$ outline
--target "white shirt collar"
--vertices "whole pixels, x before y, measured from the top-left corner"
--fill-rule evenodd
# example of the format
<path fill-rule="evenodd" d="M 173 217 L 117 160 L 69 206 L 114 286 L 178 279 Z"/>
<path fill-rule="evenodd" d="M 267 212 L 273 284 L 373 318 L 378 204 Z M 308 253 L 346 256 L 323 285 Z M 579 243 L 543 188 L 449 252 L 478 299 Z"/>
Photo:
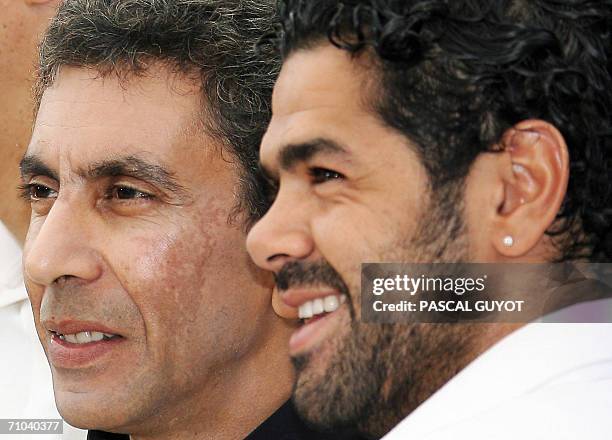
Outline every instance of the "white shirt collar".
<path fill-rule="evenodd" d="M 0 222 L 0 308 L 22 300 L 27 299 L 27 294 L 23 285 L 21 250 L 19 244 L 2 222 Z"/>
<path fill-rule="evenodd" d="M 551 382 L 569 372 L 580 367 L 604 360 L 612 361 L 612 344 L 601 343 L 612 340 L 612 324 L 530 323 L 502 339 L 476 359 L 434 394 L 384 437 L 385 440 L 415 438 L 459 422 Z"/>

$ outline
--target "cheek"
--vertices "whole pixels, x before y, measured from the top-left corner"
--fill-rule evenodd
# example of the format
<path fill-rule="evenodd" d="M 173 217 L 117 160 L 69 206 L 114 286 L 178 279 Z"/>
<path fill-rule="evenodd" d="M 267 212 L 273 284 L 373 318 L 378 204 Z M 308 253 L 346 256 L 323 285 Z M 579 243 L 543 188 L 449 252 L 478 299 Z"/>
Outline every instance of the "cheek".
<path fill-rule="evenodd" d="M 318 252 L 335 267 L 340 263 L 344 265 L 350 264 L 352 270 L 360 270 L 360 264 L 364 261 L 370 261 L 381 258 L 385 250 L 396 244 L 398 227 L 397 223 L 398 219 L 386 212 L 376 210 L 367 206 L 356 204 L 352 206 L 341 206 L 328 211 L 314 219 L 311 224 L 313 240 Z"/>
<path fill-rule="evenodd" d="M 216 245 L 215 240 L 210 234 L 202 230 L 190 231 L 182 229 L 171 231 L 156 231 L 146 237 L 142 236 L 118 248 L 125 251 L 115 256 L 115 270 L 125 289 L 140 309 L 147 326 L 147 332 L 162 333 L 171 327 L 175 333 L 197 319 L 196 311 L 201 310 L 203 298 L 202 291 L 206 291 L 208 282 L 206 270 Z"/>
<path fill-rule="evenodd" d="M 40 315 L 41 305 L 44 293 L 44 289 L 41 287 L 27 281 L 25 281 L 25 285 L 27 290 L 31 305 L 32 309 L 37 332 L 42 339 L 47 332 L 40 326 Z"/>
<path fill-rule="evenodd" d="M 227 211 L 208 209 L 195 218 L 183 219 L 171 223 L 180 226 L 173 229 L 157 227 L 150 234 L 120 245 L 123 252 L 114 254 L 115 270 L 125 289 L 139 309 L 145 323 L 148 344 L 160 363 L 176 365 L 188 362 L 205 362 L 208 357 L 223 356 L 221 346 L 228 349 L 242 339 L 246 341 L 254 320 L 249 318 L 261 315 L 263 309 L 269 307 L 269 299 L 258 292 L 246 252 L 244 235 L 227 224 Z"/>
<path fill-rule="evenodd" d="M 408 214 L 417 210 L 390 207 L 387 205 L 378 207 L 375 200 L 368 204 L 364 203 L 338 207 L 314 219 L 311 225 L 313 237 L 317 251 L 323 259 L 330 263 L 343 279 L 353 297 L 353 305 L 358 312 L 361 308 L 358 296 L 361 289 L 361 264 L 365 262 L 380 262 L 401 260 L 404 256 L 403 240 L 409 241 L 413 235 L 416 228 L 416 215 L 412 216 Z"/>
<path fill-rule="evenodd" d="M 30 301 L 37 333 L 41 341 L 45 340 L 46 334 L 46 330 L 41 326 L 40 321 L 40 314 L 42 301 L 44 296 L 45 288 L 34 283 L 29 280 L 24 275 L 24 282 L 28 295 Z M 43 347 L 46 351 L 46 344 L 43 343 Z"/>
<path fill-rule="evenodd" d="M 36 322 L 38 323 L 41 302 L 44 292 L 44 287 L 32 282 L 29 278 L 24 265 L 22 265 L 24 282 L 34 313 Z M 23 262 L 27 261 L 30 253 L 30 249 L 36 238 L 37 237 L 40 226 L 39 222 L 33 222 L 30 225 L 24 245 L 23 254 Z"/>
<path fill-rule="evenodd" d="M 375 252 L 368 244 L 376 232 L 364 227 L 364 221 L 359 221 L 352 215 L 342 215 L 338 212 L 320 218 L 312 224 L 312 231 L 317 253 L 336 270 L 348 288 L 352 299 L 353 306 L 356 310 L 360 309 L 359 298 L 361 274 L 361 262 L 373 260 L 370 256 Z M 363 234 L 366 229 L 368 236 Z"/>

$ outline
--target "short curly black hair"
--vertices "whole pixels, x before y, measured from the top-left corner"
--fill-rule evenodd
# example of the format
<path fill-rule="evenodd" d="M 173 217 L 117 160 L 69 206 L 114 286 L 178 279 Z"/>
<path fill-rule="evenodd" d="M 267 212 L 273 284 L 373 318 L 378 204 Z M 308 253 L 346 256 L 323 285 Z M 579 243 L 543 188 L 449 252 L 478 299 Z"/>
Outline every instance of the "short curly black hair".
<path fill-rule="evenodd" d="M 380 77 L 380 96 L 375 109 L 385 123 L 403 133 L 415 143 L 434 188 L 464 179 L 476 157 L 482 152 L 494 149 L 504 131 L 525 119 L 536 118 L 548 121 L 559 129 L 568 144 L 571 162 L 569 187 L 557 220 L 548 231 L 559 248 L 560 260 L 583 259 L 606 263 L 612 258 L 612 32 L 612 0 L 280 0 L 281 26 L 272 36 L 284 59 L 292 53 L 327 41 L 355 55 L 369 49 L 374 54 Z"/>
<path fill-rule="evenodd" d="M 272 89 L 280 67 L 280 58 L 274 49 L 256 45 L 260 38 L 273 30 L 278 21 L 274 0 L 64 0 L 60 6 L 57 15 L 51 22 L 41 44 L 36 95 L 36 110 L 46 88 L 52 85 L 61 65 L 96 68 L 103 75 L 111 73 L 134 74 L 144 73 L 151 61 L 158 61 L 180 72 L 200 75 L 202 82 L 202 93 L 206 108 L 202 109 L 208 132 L 218 138 L 241 166 L 239 202 L 232 217 L 239 215 L 244 217 L 247 228 L 265 213 L 267 206 L 263 181 L 260 176 L 258 165 L 258 152 L 260 143 L 270 118 Z"/>

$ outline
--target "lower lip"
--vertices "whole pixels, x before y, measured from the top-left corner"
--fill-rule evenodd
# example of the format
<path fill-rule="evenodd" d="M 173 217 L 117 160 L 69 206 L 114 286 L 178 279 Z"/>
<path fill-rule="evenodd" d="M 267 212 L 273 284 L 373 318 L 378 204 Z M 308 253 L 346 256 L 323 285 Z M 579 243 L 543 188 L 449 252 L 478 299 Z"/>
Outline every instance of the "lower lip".
<path fill-rule="evenodd" d="M 90 366 L 99 361 L 117 348 L 126 341 L 123 337 L 118 337 L 110 339 L 82 344 L 76 344 L 65 341 L 56 336 L 52 336 L 48 346 L 48 354 L 50 363 L 57 368 L 82 368 Z"/>
<path fill-rule="evenodd" d="M 296 356 L 310 351 L 327 338 L 332 331 L 337 321 L 338 315 L 343 308 L 341 307 L 335 311 L 313 321 L 303 325 L 293 333 L 289 341 L 289 351 L 291 356 Z"/>

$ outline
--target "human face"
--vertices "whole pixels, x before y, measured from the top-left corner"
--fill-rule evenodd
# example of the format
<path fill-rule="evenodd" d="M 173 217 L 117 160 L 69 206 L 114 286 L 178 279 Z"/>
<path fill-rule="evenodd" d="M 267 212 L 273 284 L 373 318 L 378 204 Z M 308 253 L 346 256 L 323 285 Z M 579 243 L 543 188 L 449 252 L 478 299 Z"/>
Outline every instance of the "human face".
<path fill-rule="evenodd" d="M 154 65 L 145 75 L 121 80 L 113 74 L 103 77 L 88 69 L 63 67 L 54 85 L 45 91 L 36 122 L 33 138 L 22 163 L 23 178 L 33 211 L 24 253 L 25 278 L 34 313 L 37 330 L 50 363 L 59 411 L 71 425 L 132 433 L 159 432 L 180 421 L 228 391 L 224 388 L 248 356 L 270 336 L 272 317 L 269 288 L 263 287 L 263 278 L 249 261 L 240 226 L 228 224 L 228 217 L 236 202 L 237 166 L 222 153 L 218 142 L 205 135 L 196 121 L 201 114 L 198 83 Z M 84 344 L 74 344 L 74 333 L 78 342 L 87 340 L 82 332 L 102 332 L 115 336 Z"/>
<path fill-rule="evenodd" d="M 262 143 L 261 165 L 279 186 L 274 202 L 268 213 L 249 233 L 247 247 L 258 266 L 276 273 L 278 287 L 286 304 L 297 308 L 316 298 L 338 296 L 340 306 L 335 311 L 310 318 L 291 337 L 290 350 L 298 375 L 294 396 L 298 409 L 307 420 L 324 427 L 359 424 L 369 433 L 379 436 L 406 414 L 406 406 L 414 407 L 425 398 L 424 382 L 437 382 L 437 372 L 454 368 L 454 362 L 433 362 L 447 346 L 458 352 L 467 344 L 468 332 L 461 333 L 445 326 L 393 325 L 366 325 L 360 322 L 359 283 L 362 262 L 404 261 L 409 262 L 456 261 L 465 257 L 465 238 L 459 200 L 452 199 L 451 204 L 430 193 L 426 172 L 406 137 L 388 127 L 364 104 L 371 74 L 364 57 L 355 59 L 330 45 L 295 53 L 285 62 L 274 92 L 272 121 Z M 407 396 L 406 402 L 398 403 L 399 396 Z M 446 371 L 440 377 L 449 377 Z"/>

